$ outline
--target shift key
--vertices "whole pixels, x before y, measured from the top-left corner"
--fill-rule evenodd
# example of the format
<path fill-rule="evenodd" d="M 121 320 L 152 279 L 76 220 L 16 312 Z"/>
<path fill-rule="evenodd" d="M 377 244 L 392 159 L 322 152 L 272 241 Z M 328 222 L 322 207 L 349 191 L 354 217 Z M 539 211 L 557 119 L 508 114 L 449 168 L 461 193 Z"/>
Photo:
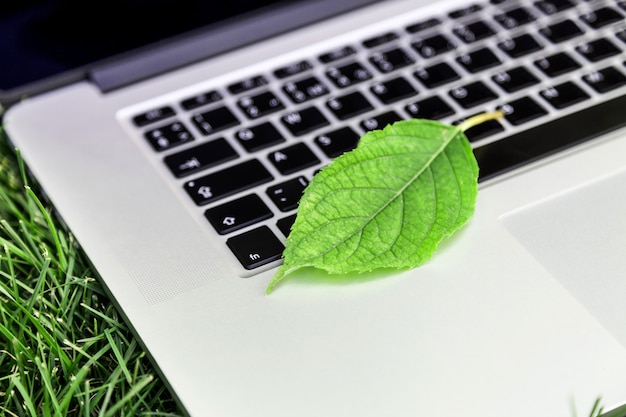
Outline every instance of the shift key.
<path fill-rule="evenodd" d="M 236 193 L 273 180 L 273 176 L 269 173 L 262 163 L 255 159 L 253 159 L 207 175 L 184 183 L 184 188 L 197 205 L 204 205 Z"/>

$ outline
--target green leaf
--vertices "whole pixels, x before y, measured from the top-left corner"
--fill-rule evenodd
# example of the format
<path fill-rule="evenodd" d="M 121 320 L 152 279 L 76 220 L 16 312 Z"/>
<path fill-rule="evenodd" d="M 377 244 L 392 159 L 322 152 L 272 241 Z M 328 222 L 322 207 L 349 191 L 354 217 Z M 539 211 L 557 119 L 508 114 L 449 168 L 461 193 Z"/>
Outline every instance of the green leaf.
<path fill-rule="evenodd" d="M 267 293 L 288 275 L 301 268 L 312 267 L 324 270 L 332 274 L 362 273 L 382 268 L 406 269 L 420 266 L 432 256 L 441 240 L 463 226 L 473 214 L 477 192 L 478 167 L 470 145 L 463 131 L 487 119 L 499 117 L 499 114 L 477 116 L 458 126 L 452 126 L 429 120 L 410 120 L 398 122 L 382 130 L 369 132 L 363 136 L 357 148 L 338 157 L 316 175 L 306 189 L 300 201 L 297 216 L 283 252 L 284 263 L 270 282 Z"/>

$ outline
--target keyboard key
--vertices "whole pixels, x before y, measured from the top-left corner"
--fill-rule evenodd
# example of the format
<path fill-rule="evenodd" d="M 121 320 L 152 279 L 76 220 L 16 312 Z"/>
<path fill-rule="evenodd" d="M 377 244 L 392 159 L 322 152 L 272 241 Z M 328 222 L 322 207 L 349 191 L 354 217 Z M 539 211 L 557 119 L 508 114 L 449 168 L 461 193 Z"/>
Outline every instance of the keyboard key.
<path fill-rule="evenodd" d="M 412 43 L 412 47 L 424 58 L 430 58 L 455 49 L 456 48 L 456 44 L 443 35 L 437 34 L 423 39 L 419 39 Z"/>
<path fill-rule="evenodd" d="M 290 234 L 291 228 L 296 219 L 297 214 L 294 214 L 287 217 L 281 219 L 276 222 L 277 226 L 286 238 Z"/>
<path fill-rule="evenodd" d="M 485 21 L 480 20 L 468 24 L 458 25 L 453 29 L 453 33 L 458 37 L 464 42 L 469 44 L 489 37 L 495 34 L 495 32 Z"/>
<path fill-rule="evenodd" d="M 607 132 L 626 126 L 626 120 L 623 116 L 623 110 L 626 106 L 626 96 L 622 96 L 587 108 L 523 131 L 512 136 L 475 148 L 474 153 L 480 167 L 479 178 L 481 182 L 554 153 L 597 137 Z"/>
<path fill-rule="evenodd" d="M 312 66 L 307 60 L 303 60 L 284 67 L 282 67 L 274 71 L 274 74 L 277 78 L 282 79 L 290 77 L 294 75 L 302 73 L 312 68 Z"/>
<path fill-rule="evenodd" d="M 176 122 L 151 130 L 145 133 L 144 136 L 156 151 L 163 151 L 179 145 L 193 141 L 193 137 L 183 124 L 179 122 Z"/>
<path fill-rule="evenodd" d="M 186 110 L 191 110 L 199 107 L 217 102 L 222 100 L 223 96 L 218 91 L 213 90 L 208 92 L 199 94 L 193 97 L 186 99 L 181 102 L 181 106 Z"/>
<path fill-rule="evenodd" d="M 360 140 L 360 136 L 349 127 L 345 127 L 332 131 L 316 137 L 314 141 L 319 148 L 330 158 L 334 158 L 342 154 L 355 148 Z"/>
<path fill-rule="evenodd" d="M 238 101 L 238 105 L 243 112 L 251 119 L 255 119 L 272 113 L 279 110 L 284 109 L 284 106 L 280 100 L 270 91 L 266 91 L 252 96 L 247 96 L 241 97 Z"/>
<path fill-rule="evenodd" d="M 209 135 L 236 125 L 240 122 L 233 113 L 226 107 L 219 107 L 219 108 L 193 115 L 192 120 L 198 129 L 205 135 Z"/>
<path fill-rule="evenodd" d="M 590 96 L 574 83 L 569 81 L 541 91 L 540 94 L 543 98 L 555 108 L 560 109 L 568 107 L 590 98 Z"/>
<path fill-rule="evenodd" d="M 253 159 L 187 182 L 183 187 L 197 205 L 204 205 L 236 193 L 273 180 L 273 176 L 269 172 L 258 160 Z"/>
<path fill-rule="evenodd" d="M 519 67 L 508 70 L 499 72 L 492 77 L 493 81 L 506 92 L 511 93 L 524 89 L 538 83 L 538 79 L 524 67 Z"/>
<path fill-rule="evenodd" d="M 295 136 L 300 136 L 327 125 L 330 123 L 316 107 L 310 107 L 301 110 L 288 113 L 281 117 L 281 121 L 286 128 Z"/>
<path fill-rule="evenodd" d="M 451 90 L 448 94 L 460 105 L 465 108 L 470 108 L 490 101 L 499 97 L 492 91 L 481 81 L 477 81 L 467 85 L 458 87 Z"/>
<path fill-rule="evenodd" d="M 372 78 L 372 74 L 358 62 L 354 62 L 338 67 L 332 68 L 327 71 L 327 75 L 332 82 L 339 88 L 345 88 Z"/>
<path fill-rule="evenodd" d="M 259 150 L 285 141 L 285 139 L 272 123 L 266 122 L 261 124 L 243 129 L 238 131 L 235 136 L 241 145 L 249 152 L 254 152 Z"/>
<path fill-rule="evenodd" d="M 224 235 L 272 217 L 273 213 L 261 199 L 257 194 L 251 194 L 210 209 L 205 212 L 205 216 L 219 234 Z"/>
<path fill-rule="evenodd" d="M 547 114 L 547 111 L 532 99 L 528 97 L 523 97 L 503 105 L 500 109 L 504 112 L 506 120 L 514 125 L 520 125 Z"/>
<path fill-rule="evenodd" d="M 588 74 L 583 76 L 583 80 L 595 90 L 600 93 L 605 93 L 626 85 L 626 76 L 615 68 L 613 67 L 609 67 Z"/>
<path fill-rule="evenodd" d="M 608 7 L 601 7 L 601 8 L 591 11 L 582 15 L 581 18 L 585 23 L 594 29 L 599 29 L 603 27 L 620 21 L 624 18 L 622 14 L 616 10 L 612 8 Z"/>
<path fill-rule="evenodd" d="M 457 19 L 468 16 L 472 14 L 476 13 L 482 10 L 482 6 L 478 4 L 472 4 L 463 8 L 454 10 L 448 13 L 448 16 L 453 19 Z"/>
<path fill-rule="evenodd" d="M 232 148 L 224 138 L 219 138 L 165 157 L 164 161 L 174 176 L 179 178 L 222 163 L 238 158 L 239 156 L 236 151 Z"/>
<path fill-rule="evenodd" d="M 417 94 L 417 92 L 413 86 L 405 79 L 400 77 L 377 83 L 372 86 L 370 90 L 383 104 L 389 104 Z"/>
<path fill-rule="evenodd" d="M 347 57 L 352 55 L 356 53 L 356 50 L 350 46 L 346 46 L 323 54 L 318 57 L 319 61 L 323 63 L 330 63 Z"/>
<path fill-rule="evenodd" d="M 283 90 L 294 103 L 298 104 L 328 94 L 328 88 L 315 77 L 310 77 L 305 79 L 285 84 Z"/>
<path fill-rule="evenodd" d="M 584 33 L 576 23 L 571 20 L 567 19 L 558 23 L 553 24 L 541 29 L 540 28 L 540 33 L 553 43 L 560 43 L 573 38 L 581 35 Z"/>
<path fill-rule="evenodd" d="M 332 98 L 326 103 L 327 106 L 339 120 L 344 120 L 373 109 L 372 105 L 368 101 L 363 94 L 357 91 L 346 95 Z"/>
<path fill-rule="evenodd" d="M 410 117 L 428 119 L 439 120 L 452 115 L 456 112 L 442 99 L 438 96 L 434 96 L 429 98 L 417 101 L 409 104 L 405 108 Z"/>
<path fill-rule="evenodd" d="M 388 73 L 406 66 L 412 65 L 414 61 L 402 48 L 396 48 L 388 51 L 376 53 L 369 58 L 370 62 L 382 73 Z"/>
<path fill-rule="evenodd" d="M 434 18 L 429 19 L 412 24 L 406 28 L 406 31 L 411 34 L 414 34 L 434 27 L 438 26 L 443 23 L 440 19 Z"/>
<path fill-rule="evenodd" d="M 463 66 L 468 72 L 476 73 L 501 64 L 500 60 L 497 57 L 490 49 L 485 47 L 460 56 L 457 58 L 457 62 Z"/>
<path fill-rule="evenodd" d="M 368 118 L 364 120 L 360 123 L 361 128 L 365 131 L 369 131 L 373 130 L 382 129 L 386 126 L 394 123 L 394 122 L 402 120 L 402 117 L 398 115 L 395 111 L 389 111 L 382 114 Z"/>
<path fill-rule="evenodd" d="M 167 118 L 175 115 L 175 111 L 169 106 L 165 106 L 163 107 L 151 110 L 133 117 L 133 123 L 138 127 L 142 127 L 163 120 Z"/>
<path fill-rule="evenodd" d="M 535 2 L 535 6 L 540 10 L 547 15 L 551 15 L 567 9 L 575 7 L 575 3 L 570 0 L 543 0 Z"/>
<path fill-rule="evenodd" d="M 232 84 L 227 87 L 228 91 L 232 94 L 238 94 L 249 91 L 258 87 L 263 86 L 268 84 L 267 80 L 264 76 L 258 75 Z"/>
<path fill-rule="evenodd" d="M 305 177 L 301 176 L 279 184 L 278 184 L 267 189 L 266 193 L 280 211 L 285 212 L 296 209 L 303 192 L 309 182 Z"/>
<path fill-rule="evenodd" d="M 547 75 L 551 77 L 555 77 L 580 68 L 580 64 L 564 52 L 561 52 L 535 61 L 535 65 Z"/>
<path fill-rule="evenodd" d="M 617 32 L 616 35 L 622 42 L 626 43 L 626 29 L 624 29 Z"/>
<path fill-rule="evenodd" d="M 464 131 L 465 134 L 470 142 L 474 142 L 504 131 L 504 128 L 500 122 L 496 120 L 490 120 L 479 124 L 471 128 Z M 460 121 L 455 124 L 461 123 Z"/>
<path fill-rule="evenodd" d="M 443 62 L 437 64 L 418 69 L 414 74 L 417 79 L 428 88 L 435 88 L 456 80 L 460 79 L 460 77 L 454 69 L 448 64 Z"/>
<path fill-rule="evenodd" d="M 526 8 L 522 7 L 518 7 L 513 9 L 505 11 L 496 15 L 495 20 L 506 29 L 513 29 L 536 20 L 536 16 L 530 11 Z"/>
<path fill-rule="evenodd" d="M 267 226 L 262 226 L 258 228 L 228 239 L 226 243 L 245 269 L 251 270 L 280 259 L 284 250 L 284 246 Z"/>
<path fill-rule="evenodd" d="M 498 43 L 498 47 L 505 52 L 512 58 L 516 58 L 538 51 L 543 47 L 538 43 L 534 37 L 528 34 L 524 34 L 513 38 L 510 38 Z"/>
<path fill-rule="evenodd" d="M 268 155 L 269 159 L 282 175 L 287 175 L 312 166 L 319 164 L 320 160 L 315 155 L 304 143 L 298 143 L 289 147 L 273 152 Z"/>
<path fill-rule="evenodd" d="M 622 51 L 610 41 L 604 37 L 590 42 L 579 45 L 574 49 L 592 63 L 620 54 Z"/>
<path fill-rule="evenodd" d="M 399 38 L 397 34 L 392 32 L 388 32 L 383 34 L 370 38 L 366 40 L 361 44 L 367 48 L 373 48 L 393 41 Z"/>

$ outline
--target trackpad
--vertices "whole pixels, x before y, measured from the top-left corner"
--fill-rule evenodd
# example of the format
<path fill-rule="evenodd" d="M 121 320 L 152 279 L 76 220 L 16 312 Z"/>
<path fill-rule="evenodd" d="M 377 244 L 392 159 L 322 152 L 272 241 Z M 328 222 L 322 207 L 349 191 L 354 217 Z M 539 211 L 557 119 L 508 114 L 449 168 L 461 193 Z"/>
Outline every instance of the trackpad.
<path fill-rule="evenodd" d="M 500 219 L 505 226 L 556 278 L 583 303 L 594 316 L 626 346 L 626 172 L 623 171 L 505 215 Z"/>

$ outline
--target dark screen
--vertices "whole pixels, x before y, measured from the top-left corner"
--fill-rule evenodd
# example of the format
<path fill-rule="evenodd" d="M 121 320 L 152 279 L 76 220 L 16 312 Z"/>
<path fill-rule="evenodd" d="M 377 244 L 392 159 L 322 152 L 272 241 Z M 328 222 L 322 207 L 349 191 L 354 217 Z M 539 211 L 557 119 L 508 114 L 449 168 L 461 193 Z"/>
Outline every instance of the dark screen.
<path fill-rule="evenodd" d="M 227 19 L 243 15 L 252 11 L 285 2 L 284 0 L 222 0 L 218 1 L 204 0 L 110 0 L 99 2 L 79 0 L 20 0 L 0 2 L 0 53 L 2 57 L 0 68 L 0 89 L 5 91 L 65 72 L 70 69 L 81 67 L 127 51 L 208 25 L 214 25 Z"/>

